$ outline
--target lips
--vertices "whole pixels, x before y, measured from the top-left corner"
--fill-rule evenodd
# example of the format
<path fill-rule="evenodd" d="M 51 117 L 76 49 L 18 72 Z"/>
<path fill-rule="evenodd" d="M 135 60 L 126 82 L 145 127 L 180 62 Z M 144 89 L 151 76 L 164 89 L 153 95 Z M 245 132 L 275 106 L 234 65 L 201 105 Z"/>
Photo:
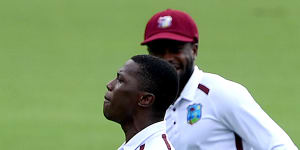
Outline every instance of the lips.
<path fill-rule="evenodd" d="M 110 102 L 110 98 L 106 95 L 104 97 L 104 102 Z"/>
<path fill-rule="evenodd" d="M 173 67 L 177 70 L 181 70 L 179 69 L 181 68 L 179 64 L 175 63 L 171 63 Z"/>

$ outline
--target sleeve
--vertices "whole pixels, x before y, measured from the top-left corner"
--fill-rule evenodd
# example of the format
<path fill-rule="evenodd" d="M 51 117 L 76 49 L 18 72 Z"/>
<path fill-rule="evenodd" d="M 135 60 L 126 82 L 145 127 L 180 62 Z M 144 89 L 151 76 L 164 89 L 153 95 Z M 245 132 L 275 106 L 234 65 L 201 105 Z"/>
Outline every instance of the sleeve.
<path fill-rule="evenodd" d="M 223 84 L 228 88 L 218 89 L 217 93 L 212 93 L 213 100 L 216 100 L 216 113 L 221 121 L 231 130 L 240 136 L 242 140 L 245 144 L 249 145 L 255 149 L 268 150 L 297 150 L 297 148 L 287 134 L 269 117 L 255 101 L 248 91 L 242 86 L 236 83 L 231 82 Z"/>

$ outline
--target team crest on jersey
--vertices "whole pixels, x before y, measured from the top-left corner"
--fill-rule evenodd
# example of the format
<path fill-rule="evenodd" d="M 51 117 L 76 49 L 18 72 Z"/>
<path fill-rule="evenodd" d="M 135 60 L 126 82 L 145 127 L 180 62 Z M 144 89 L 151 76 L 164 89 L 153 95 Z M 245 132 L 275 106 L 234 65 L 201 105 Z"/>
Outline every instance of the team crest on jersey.
<path fill-rule="evenodd" d="M 161 28 L 167 28 L 171 26 L 172 24 L 172 17 L 170 16 L 162 16 L 164 17 L 159 17 L 158 22 L 158 27 Z"/>
<path fill-rule="evenodd" d="M 200 104 L 192 104 L 194 105 L 189 105 L 187 108 L 188 113 L 187 114 L 187 122 L 192 125 L 201 119 L 202 111 L 202 105 Z"/>

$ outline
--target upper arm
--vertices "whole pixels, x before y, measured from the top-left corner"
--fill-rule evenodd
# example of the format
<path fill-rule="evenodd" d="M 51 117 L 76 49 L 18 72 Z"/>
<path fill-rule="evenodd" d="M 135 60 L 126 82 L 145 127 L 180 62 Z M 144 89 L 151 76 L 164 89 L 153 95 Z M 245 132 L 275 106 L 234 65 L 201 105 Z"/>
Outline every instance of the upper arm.
<path fill-rule="evenodd" d="M 216 111 L 219 118 L 221 122 L 231 130 L 240 136 L 242 140 L 256 149 L 272 149 L 277 147 L 281 145 L 294 145 L 286 133 L 269 117 L 255 101 L 248 91 L 242 86 L 236 83 L 228 82 L 228 88 L 223 89 L 219 89 L 218 93 L 212 93 L 213 100 L 216 100 Z"/>

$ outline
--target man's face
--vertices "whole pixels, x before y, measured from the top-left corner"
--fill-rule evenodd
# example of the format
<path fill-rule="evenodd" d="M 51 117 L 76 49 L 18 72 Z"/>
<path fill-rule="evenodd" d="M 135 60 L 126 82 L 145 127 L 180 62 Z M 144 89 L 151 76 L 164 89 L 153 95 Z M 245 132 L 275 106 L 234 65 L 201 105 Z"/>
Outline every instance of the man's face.
<path fill-rule="evenodd" d="M 135 113 L 137 105 L 137 101 L 139 98 L 138 80 L 136 79 L 135 75 L 139 68 L 138 64 L 131 60 L 128 60 L 125 65 L 118 71 L 117 76 L 114 80 L 110 81 L 107 85 L 108 90 L 104 98 L 105 98 L 103 108 L 103 112 L 105 117 L 109 120 L 111 120 L 117 122 L 121 124 L 125 121 L 129 121 L 134 113 Z"/>
<path fill-rule="evenodd" d="M 188 43 L 171 40 L 156 40 L 152 42 L 151 42 L 147 45 L 149 54 L 158 57 L 162 58 L 166 60 L 172 64 L 175 67 L 180 79 L 180 86 L 182 87 L 185 85 L 192 73 L 194 68 L 194 61 L 196 57 L 197 53 L 197 45 L 192 43 Z"/>

